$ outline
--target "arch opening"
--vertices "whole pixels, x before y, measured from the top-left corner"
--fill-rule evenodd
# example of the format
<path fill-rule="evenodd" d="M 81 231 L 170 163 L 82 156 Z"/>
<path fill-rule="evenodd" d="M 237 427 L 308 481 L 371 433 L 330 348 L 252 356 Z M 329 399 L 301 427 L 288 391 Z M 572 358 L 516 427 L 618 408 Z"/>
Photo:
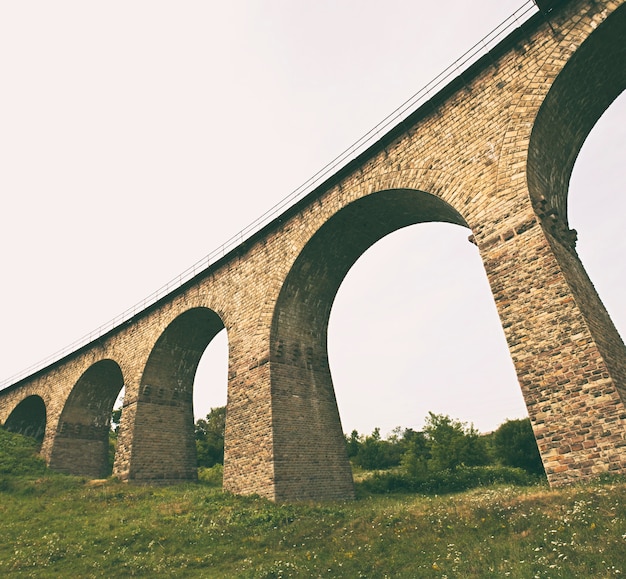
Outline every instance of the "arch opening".
<path fill-rule="evenodd" d="M 437 221 L 467 226 L 466 222 L 458 212 L 436 196 L 418 190 L 398 189 L 379 192 L 354 202 L 341 210 L 321 227 L 308 243 L 294 264 L 281 290 L 274 314 L 272 330 L 272 341 L 275 348 L 272 353 L 272 362 L 281 359 L 280 353 L 284 348 L 279 348 L 280 334 L 289 326 L 291 342 L 297 334 L 303 346 L 316 348 L 326 345 L 328 319 L 334 298 L 346 274 L 359 257 L 376 242 L 396 230 L 418 223 Z M 316 364 L 328 362 L 323 354 Z"/>
<path fill-rule="evenodd" d="M 199 307 L 186 311 L 171 322 L 156 341 L 142 374 L 138 396 L 133 439 L 130 478 L 137 481 L 168 482 L 197 479 L 197 461 L 194 431 L 194 379 L 201 359 L 209 344 L 225 327 L 219 315 L 209 308 Z"/>
<path fill-rule="evenodd" d="M 37 395 L 30 395 L 20 402 L 11 413 L 5 422 L 4 426 L 8 431 L 20 434 L 34 438 L 41 446 L 45 435 L 46 425 L 46 407 L 42 398 Z"/>
<path fill-rule="evenodd" d="M 59 420 L 50 459 L 50 467 L 58 471 L 98 478 L 110 474 L 109 447 L 109 435 L 113 406 L 124 384 L 122 372 L 118 364 L 114 360 L 106 359 L 95 363 L 84 372 L 73 388 L 65 404 Z"/>
<path fill-rule="evenodd" d="M 470 230 L 446 223 L 424 223 L 399 230 L 379 241 L 358 260 L 341 285 L 332 309 L 329 324 L 329 362 L 345 434 L 356 430 L 366 436 L 379 427 L 383 438 L 399 427 L 420 431 L 429 412 L 447 415 L 454 419 L 473 424 L 482 433 L 493 431 L 506 420 L 526 417 L 527 412 L 499 317 L 478 249 L 466 239 Z"/>
<path fill-rule="evenodd" d="M 218 332 L 208 345 L 201 357 L 195 374 L 193 388 L 194 420 L 203 419 L 214 408 L 225 406 L 227 401 L 228 363 L 228 336 L 225 328 Z"/>
<path fill-rule="evenodd" d="M 350 269 L 363 253 L 375 243 L 392 232 L 414 224 L 434 221 L 468 226 L 457 211 L 438 197 L 422 191 L 407 189 L 396 189 L 378 192 L 351 203 L 329 219 L 309 241 L 292 267 L 281 290 L 275 309 L 271 333 L 271 377 L 274 431 L 274 450 L 277 469 L 286 471 L 276 474 L 276 497 L 287 496 L 301 498 L 330 498 L 351 496 L 352 480 L 328 361 L 328 326 L 331 309 L 339 287 Z"/>

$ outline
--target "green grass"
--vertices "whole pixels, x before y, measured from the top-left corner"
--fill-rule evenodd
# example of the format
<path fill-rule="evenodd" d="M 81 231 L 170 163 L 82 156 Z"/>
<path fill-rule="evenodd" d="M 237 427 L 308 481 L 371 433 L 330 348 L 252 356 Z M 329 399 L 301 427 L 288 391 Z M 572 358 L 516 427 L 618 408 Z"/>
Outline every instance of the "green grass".
<path fill-rule="evenodd" d="M 95 484 L 81 478 L 58 475 L 43 470 L 31 450 L 19 456 L 33 468 L 21 467 L 19 474 L 6 474 L 4 466 L 15 453 L 7 441 L 16 437 L 0 431 L 0 536 L 0 577 L 207 577 L 212 578 L 355 577 L 450 577 L 466 578 L 503 577 L 525 578 L 544 577 L 614 577 L 626 572 L 626 484 L 618 479 L 555 490 L 542 485 L 526 487 L 496 486 L 441 496 L 398 495 L 372 496 L 360 491 L 358 501 L 341 503 L 278 505 L 257 497 L 237 497 L 220 491 L 219 472 L 201 474 L 202 483 L 167 487 L 142 487 L 126 485 L 110 480 Z"/>

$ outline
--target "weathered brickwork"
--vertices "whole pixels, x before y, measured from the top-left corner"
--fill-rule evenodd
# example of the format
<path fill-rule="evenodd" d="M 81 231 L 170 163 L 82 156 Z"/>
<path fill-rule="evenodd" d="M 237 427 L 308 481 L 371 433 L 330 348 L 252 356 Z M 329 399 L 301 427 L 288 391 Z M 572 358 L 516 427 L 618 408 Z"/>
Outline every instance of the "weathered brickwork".
<path fill-rule="evenodd" d="M 106 437 L 112 405 L 123 385 L 125 396 L 114 474 L 126 481 L 164 483 L 196 477 L 192 399 L 193 377 L 203 351 L 220 329 L 226 328 L 229 344 L 229 363 L 224 486 L 240 494 L 256 493 L 277 500 L 352 498 L 353 488 L 327 356 L 327 327 L 333 300 L 348 270 L 367 248 L 389 233 L 417 222 L 444 221 L 468 227 L 481 253 L 550 483 L 562 484 L 608 471 L 626 472 L 626 349 L 576 255 L 575 234 L 567 224 L 567 188 L 574 160 L 594 123 L 626 86 L 626 0 L 570 0 L 551 13 L 549 22 L 539 13 L 346 168 L 216 264 L 124 325 L 62 360 L 0 392 L 0 424 L 41 437 L 43 455 L 54 469 L 100 477 L 106 466 Z"/>

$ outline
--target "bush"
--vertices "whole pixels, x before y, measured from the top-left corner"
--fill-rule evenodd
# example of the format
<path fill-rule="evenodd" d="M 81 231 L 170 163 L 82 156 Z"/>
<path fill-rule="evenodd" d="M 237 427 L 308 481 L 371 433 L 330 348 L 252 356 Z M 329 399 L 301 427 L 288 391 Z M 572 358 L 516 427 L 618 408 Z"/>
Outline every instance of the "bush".
<path fill-rule="evenodd" d="M 454 492 L 459 492 L 473 488 L 498 484 L 509 484 L 521 486 L 529 486 L 538 482 L 538 478 L 530 475 L 522 469 L 502 466 L 477 466 L 475 467 L 460 467 L 454 470 L 449 470 L 433 473 L 420 485 L 420 492 L 428 494 L 440 494 Z"/>
<path fill-rule="evenodd" d="M 395 440 L 383 440 L 380 435 L 380 428 L 375 428 L 372 434 L 364 438 L 358 447 L 356 455 L 354 458 L 355 464 L 365 469 L 370 470 L 387 469 L 400 464 L 402 454 L 402 450 Z"/>
<path fill-rule="evenodd" d="M 454 469 L 431 472 L 422 478 L 412 478 L 404 472 L 398 471 L 393 472 L 377 473 L 357 484 L 357 488 L 373 494 L 386 494 L 391 493 L 414 492 L 430 495 L 435 494 L 444 494 L 463 491 L 478 487 L 499 484 L 510 484 L 520 486 L 527 486 L 536 484 L 540 481 L 539 477 L 531 475 L 522 469 L 502 466 L 484 466 L 466 467 L 462 466 Z"/>
<path fill-rule="evenodd" d="M 474 427 L 453 419 L 448 416 L 429 412 L 422 432 L 399 428 L 386 440 L 382 440 L 377 427 L 370 436 L 362 437 L 354 430 L 346 440 L 348 453 L 355 465 L 367 470 L 383 470 L 401 466 L 392 472 L 375 473 L 358 484 L 365 490 L 374 493 L 403 492 L 443 493 L 460 491 L 478 486 L 499 483 L 527 485 L 536 482 L 545 475 L 529 420 L 506 421 L 496 432 L 483 437 Z"/>
<path fill-rule="evenodd" d="M 209 486 L 218 487 L 222 487 L 223 483 L 223 465 L 219 464 L 215 464 L 215 465 L 209 468 L 202 467 L 198 468 L 198 478 L 199 482 L 203 483 Z"/>
<path fill-rule="evenodd" d="M 521 468 L 530 473 L 541 475 L 545 474 L 542 462 L 529 418 L 524 419 L 509 420 L 502 424 L 493 434 L 493 446 L 496 457 L 503 465 Z"/>
<path fill-rule="evenodd" d="M 470 466 L 488 465 L 489 459 L 485 442 L 478 431 L 471 425 L 469 427 L 465 424 L 446 416 L 429 412 L 424 429 L 428 442 L 430 457 L 428 464 L 429 470 L 434 472 L 454 469 L 461 465 Z"/>
<path fill-rule="evenodd" d="M 375 473 L 370 477 L 366 478 L 359 482 L 355 482 L 355 488 L 358 494 L 361 489 L 369 493 L 374 494 L 407 493 L 416 491 L 417 484 L 404 473 L 400 471 L 389 471 L 387 472 L 379 472 Z"/>
<path fill-rule="evenodd" d="M 359 435 L 357 430 L 353 430 L 349 437 L 345 435 L 346 443 L 346 447 L 348 458 L 352 459 L 356 457 L 358 453 L 359 449 L 361 445 L 361 438 Z"/>
<path fill-rule="evenodd" d="M 401 460 L 401 465 L 404 472 L 410 479 L 423 479 L 428 471 L 428 465 L 430 457 L 429 442 L 423 432 L 418 432 L 410 431 L 411 436 L 406 444 L 406 449 Z"/>

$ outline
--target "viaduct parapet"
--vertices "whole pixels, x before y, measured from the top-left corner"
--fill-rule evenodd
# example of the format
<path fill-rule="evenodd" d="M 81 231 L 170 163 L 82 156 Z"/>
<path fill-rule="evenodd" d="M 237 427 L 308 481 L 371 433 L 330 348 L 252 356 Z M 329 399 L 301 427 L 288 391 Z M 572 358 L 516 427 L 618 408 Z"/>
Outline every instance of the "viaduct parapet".
<path fill-rule="evenodd" d="M 160 484 L 196 478 L 192 401 L 193 378 L 202 353 L 217 333 L 226 327 L 229 352 L 224 488 L 238 494 L 256 493 L 276 501 L 352 498 L 353 484 L 327 357 L 327 329 L 332 302 L 349 268 L 373 244 L 392 231 L 417 223 L 443 221 L 467 228 L 480 251 L 550 484 L 559 485 L 609 472 L 626 473 L 626 349 L 579 260 L 567 218 L 568 183 L 575 158 L 596 121 L 626 86 L 626 0 L 573 0 L 557 3 L 548 14 L 539 12 L 355 160 L 215 264 L 122 325 L 71 354 L 0 392 L 0 425 L 41 438 L 41 453 L 53 469 L 97 478 L 105 472 L 111 409 L 123 386 L 125 391 L 114 473 L 120 480 Z"/>

